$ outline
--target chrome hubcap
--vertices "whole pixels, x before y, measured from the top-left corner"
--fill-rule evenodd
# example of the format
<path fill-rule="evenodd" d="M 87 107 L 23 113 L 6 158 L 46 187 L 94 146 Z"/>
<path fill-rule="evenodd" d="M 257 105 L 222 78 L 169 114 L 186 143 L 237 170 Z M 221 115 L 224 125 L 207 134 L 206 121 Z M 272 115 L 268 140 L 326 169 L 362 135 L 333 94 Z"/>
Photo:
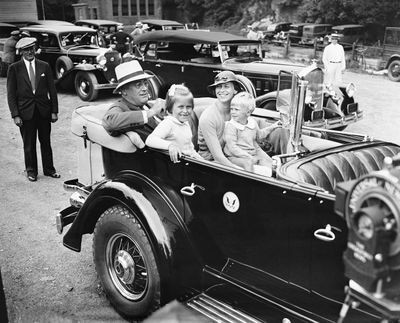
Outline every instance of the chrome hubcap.
<path fill-rule="evenodd" d="M 124 250 L 120 250 L 115 256 L 114 263 L 114 267 L 116 274 L 125 284 L 132 284 L 135 278 L 135 263 L 132 257 Z"/>

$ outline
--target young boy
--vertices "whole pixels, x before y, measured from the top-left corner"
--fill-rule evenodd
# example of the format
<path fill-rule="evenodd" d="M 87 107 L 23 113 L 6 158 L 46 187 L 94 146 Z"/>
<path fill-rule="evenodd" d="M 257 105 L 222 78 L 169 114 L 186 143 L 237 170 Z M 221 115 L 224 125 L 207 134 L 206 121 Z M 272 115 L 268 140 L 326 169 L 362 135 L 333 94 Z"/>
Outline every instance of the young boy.
<path fill-rule="evenodd" d="M 273 130 L 279 126 L 279 122 L 273 124 L 267 127 L 260 129 L 255 119 L 250 116 L 255 108 L 255 100 L 252 95 L 246 92 L 240 92 L 234 96 L 231 102 L 231 120 L 226 122 L 224 132 L 225 143 L 224 152 L 229 160 L 233 163 L 249 171 L 254 172 L 254 165 L 268 166 L 270 169 L 272 160 L 260 147 L 257 142 L 258 139 L 264 138 Z"/>

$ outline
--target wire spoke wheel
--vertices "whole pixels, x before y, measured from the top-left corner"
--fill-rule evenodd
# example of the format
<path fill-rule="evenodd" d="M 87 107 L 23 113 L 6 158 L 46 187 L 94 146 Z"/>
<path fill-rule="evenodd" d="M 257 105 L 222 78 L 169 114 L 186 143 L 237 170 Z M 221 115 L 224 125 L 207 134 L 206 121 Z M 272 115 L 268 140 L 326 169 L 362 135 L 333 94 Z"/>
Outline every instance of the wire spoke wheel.
<path fill-rule="evenodd" d="M 141 298 L 145 293 L 148 283 L 148 277 L 147 266 L 143 254 L 138 245 L 125 234 L 119 233 L 112 236 L 107 245 L 106 254 L 107 267 L 110 275 L 116 287 L 123 296 L 131 300 L 136 300 Z"/>

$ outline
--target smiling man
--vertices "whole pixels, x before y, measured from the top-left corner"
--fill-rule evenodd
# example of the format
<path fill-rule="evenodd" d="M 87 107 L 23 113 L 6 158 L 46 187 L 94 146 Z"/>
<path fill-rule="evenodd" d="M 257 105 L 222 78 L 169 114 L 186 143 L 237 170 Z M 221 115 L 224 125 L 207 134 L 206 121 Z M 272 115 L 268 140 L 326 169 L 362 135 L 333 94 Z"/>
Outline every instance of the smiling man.
<path fill-rule="evenodd" d="M 118 81 L 119 82 L 114 92 L 119 92 L 123 98 L 112 104 L 106 113 L 103 118 L 103 126 L 108 133 L 112 136 L 116 136 L 133 130 L 139 133 L 144 142 L 150 132 L 152 132 L 159 122 L 154 118 L 161 113 L 164 108 L 164 101 L 158 98 L 150 109 L 147 105 L 149 100 L 148 81 L 152 76 L 144 72 L 138 61 L 134 60 L 118 65 L 115 70 Z"/>
<path fill-rule="evenodd" d="M 37 137 L 39 138 L 41 151 L 42 163 L 44 175 L 53 178 L 59 178 L 60 176 L 56 171 L 53 164 L 53 155 L 50 141 L 51 123 L 58 121 L 58 100 L 51 69 L 48 63 L 35 58 L 36 38 L 26 37 L 19 40 L 15 47 L 22 55 L 22 59 L 9 67 L 7 81 L 7 89 L 8 103 L 11 114 L 15 124 L 19 127 L 23 142 L 26 173 L 29 181 L 34 182 L 37 180 L 38 170 L 36 148 Z"/>

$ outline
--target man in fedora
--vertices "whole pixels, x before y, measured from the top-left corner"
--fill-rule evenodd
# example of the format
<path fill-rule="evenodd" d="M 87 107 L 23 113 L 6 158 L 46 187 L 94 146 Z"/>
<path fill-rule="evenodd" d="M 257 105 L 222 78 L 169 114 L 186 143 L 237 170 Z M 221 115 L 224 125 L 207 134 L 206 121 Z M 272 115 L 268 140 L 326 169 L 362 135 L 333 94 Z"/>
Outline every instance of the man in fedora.
<path fill-rule="evenodd" d="M 3 61 L 4 65 L 5 63 L 5 68 L 8 69 L 8 66 L 15 62 L 16 58 L 16 45 L 20 38 L 20 32 L 19 30 L 15 30 L 13 31 L 12 31 L 9 38 L 8 37 L 4 44 Z"/>
<path fill-rule="evenodd" d="M 336 85 L 341 85 L 342 81 L 342 74 L 344 73 L 346 66 L 344 49 L 342 45 L 338 44 L 339 35 L 334 32 L 331 36 L 331 44 L 327 45 L 324 50 L 322 60 L 324 65 L 325 71 L 325 78 L 324 82 L 327 86 Z"/>
<path fill-rule="evenodd" d="M 11 114 L 15 124 L 19 127 L 23 142 L 25 165 L 28 180 L 33 182 L 37 180 L 38 168 L 37 162 L 36 145 L 37 136 L 39 138 L 41 151 L 42 163 L 44 175 L 53 178 L 59 178 L 60 176 L 54 168 L 52 150 L 50 141 L 51 123 L 58 121 L 58 100 L 51 69 L 48 63 L 35 58 L 35 52 L 36 38 L 26 37 L 18 41 L 16 48 L 22 56 L 21 60 L 9 66 L 7 81 L 7 89 L 8 103 Z"/>
<path fill-rule="evenodd" d="M 150 109 L 147 105 L 149 100 L 148 81 L 153 76 L 144 72 L 138 61 L 132 60 L 118 65 L 115 70 L 118 81 L 119 82 L 114 92 L 120 92 L 122 97 L 121 99 L 111 105 L 109 109 L 103 117 L 103 126 L 108 133 L 113 136 L 117 136 L 123 133 L 134 130 L 140 135 L 144 142 L 148 135 L 158 124 L 157 116 L 164 110 L 164 100 L 158 98 Z"/>

